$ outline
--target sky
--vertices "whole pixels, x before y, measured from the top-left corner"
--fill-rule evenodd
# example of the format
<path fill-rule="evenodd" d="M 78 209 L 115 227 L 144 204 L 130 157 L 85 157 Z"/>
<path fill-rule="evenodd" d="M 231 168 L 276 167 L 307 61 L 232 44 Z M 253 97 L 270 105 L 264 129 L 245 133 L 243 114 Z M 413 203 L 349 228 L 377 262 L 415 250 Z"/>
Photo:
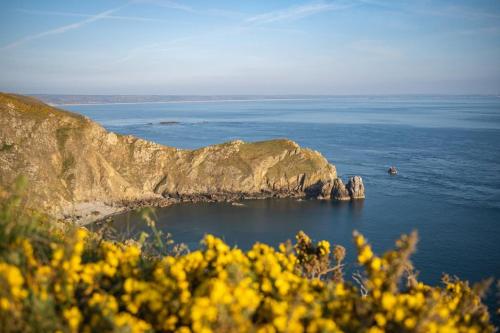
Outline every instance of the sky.
<path fill-rule="evenodd" d="M 33 94 L 257 94 L 500 94 L 500 0 L 451 1 L 403 0 L 282 1 L 232 0 L 225 1 L 151 0 L 90 0 L 2 1 L 0 15 L 0 91 Z"/>

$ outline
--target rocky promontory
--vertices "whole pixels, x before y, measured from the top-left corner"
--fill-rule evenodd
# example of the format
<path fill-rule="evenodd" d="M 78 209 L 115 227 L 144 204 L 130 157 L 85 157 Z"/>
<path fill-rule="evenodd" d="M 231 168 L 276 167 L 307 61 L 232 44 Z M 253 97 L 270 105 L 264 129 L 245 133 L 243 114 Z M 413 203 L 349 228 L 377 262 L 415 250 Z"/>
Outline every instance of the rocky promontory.
<path fill-rule="evenodd" d="M 7 188 L 18 175 L 25 175 L 29 182 L 28 205 L 46 210 L 60 216 L 94 219 L 125 207 L 137 205 L 162 205 L 184 200 L 205 200 L 214 201 L 269 197 L 317 197 L 341 200 L 364 197 L 364 188 L 360 177 L 351 178 L 346 188 L 337 176 L 336 169 L 319 152 L 299 147 L 295 142 L 288 140 L 276 140 L 248 143 L 241 141 L 234 141 L 193 150 L 184 150 L 161 145 L 131 136 L 125 136 L 107 131 L 100 125 L 83 116 L 49 106 L 33 98 L 9 94 L 0 94 L 0 186 Z"/>

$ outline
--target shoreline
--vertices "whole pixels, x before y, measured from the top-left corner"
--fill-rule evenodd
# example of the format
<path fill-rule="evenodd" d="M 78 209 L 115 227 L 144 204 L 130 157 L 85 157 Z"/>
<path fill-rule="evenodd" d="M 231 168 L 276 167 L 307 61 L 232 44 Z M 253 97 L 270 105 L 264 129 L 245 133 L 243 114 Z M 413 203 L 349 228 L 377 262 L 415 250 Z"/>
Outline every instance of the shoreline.
<path fill-rule="evenodd" d="M 108 219 L 119 214 L 129 212 L 137 209 L 149 207 L 152 208 L 163 208 L 182 203 L 197 203 L 202 202 L 213 203 L 220 202 L 233 203 L 248 200 L 280 199 L 283 198 L 293 198 L 305 200 L 309 197 L 306 194 L 293 192 L 287 193 L 262 193 L 250 194 L 234 193 L 212 194 L 198 194 L 181 196 L 177 198 L 172 197 L 162 198 L 151 198 L 142 200 L 114 203 L 116 204 L 101 202 L 87 202 L 75 204 L 72 208 L 72 214 L 68 213 L 57 214 L 55 218 L 84 227 L 94 223 L 103 223 Z"/>

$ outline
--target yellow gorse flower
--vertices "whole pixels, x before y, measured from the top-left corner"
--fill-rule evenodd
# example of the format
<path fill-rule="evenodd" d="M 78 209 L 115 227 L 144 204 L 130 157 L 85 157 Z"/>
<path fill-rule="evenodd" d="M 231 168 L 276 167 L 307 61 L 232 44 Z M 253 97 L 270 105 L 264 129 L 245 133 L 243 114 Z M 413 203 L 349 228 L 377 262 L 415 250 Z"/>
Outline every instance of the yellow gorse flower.
<path fill-rule="evenodd" d="M 82 316 L 78 308 L 74 306 L 73 307 L 63 310 L 63 316 L 67 322 L 70 330 L 72 332 L 78 332 L 78 328 L 82 318 Z"/>
<path fill-rule="evenodd" d="M 51 316 L 40 316 L 40 320 L 55 321 L 48 331 L 87 332 L 148 332 L 157 331 L 189 333 L 230 332 L 400 332 L 493 332 L 488 314 L 478 294 L 465 282 L 448 278 L 444 288 L 428 286 L 416 280 L 400 291 L 400 281 L 406 268 L 410 265 L 408 257 L 412 249 L 412 237 L 402 237 L 396 249 L 378 257 L 362 235 L 355 234 L 354 241 L 358 251 L 358 262 L 366 272 L 359 281 L 361 286 L 343 280 L 341 271 L 346 249 L 336 245 L 333 251 L 329 241 L 313 242 L 305 233 L 298 233 L 296 246 L 282 244 L 278 250 L 268 245 L 257 243 L 247 252 L 231 247 L 213 235 L 206 235 L 199 249 L 180 256 L 150 257 L 136 243 L 126 244 L 104 240 L 94 241 L 95 236 L 84 229 L 77 229 L 66 234 L 66 241 L 59 241 L 47 246 L 48 256 L 39 255 L 29 239 L 21 239 L 12 244 L 12 252 L 18 251 L 22 259 L 15 264 L 0 256 L 0 323 L 11 322 L 33 324 L 27 314 L 38 309 L 50 309 Z"/>

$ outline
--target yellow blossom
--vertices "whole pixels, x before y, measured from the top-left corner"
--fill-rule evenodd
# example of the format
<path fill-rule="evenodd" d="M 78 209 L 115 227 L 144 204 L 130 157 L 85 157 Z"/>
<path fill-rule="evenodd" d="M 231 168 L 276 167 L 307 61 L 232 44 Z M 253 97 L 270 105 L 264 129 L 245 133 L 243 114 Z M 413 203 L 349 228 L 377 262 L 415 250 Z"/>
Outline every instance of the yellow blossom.
<path fill-rule="evenodd" d="M 81 314 L 78 308 L 74 306 L 72 307 L 63 311 L 63 315 L 67 322 L 69 327 L 72 332 L 77 332 L 80 323 L 82 318 Z"/>

